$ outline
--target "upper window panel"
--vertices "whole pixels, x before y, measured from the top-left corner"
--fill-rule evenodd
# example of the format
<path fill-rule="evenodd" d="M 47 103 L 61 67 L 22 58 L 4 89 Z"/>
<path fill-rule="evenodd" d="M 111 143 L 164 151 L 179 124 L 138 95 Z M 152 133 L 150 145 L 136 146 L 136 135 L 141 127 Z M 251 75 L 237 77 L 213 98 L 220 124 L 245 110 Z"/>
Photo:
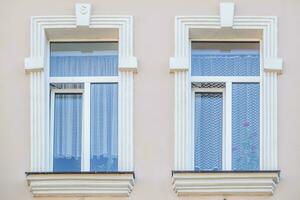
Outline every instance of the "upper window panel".
<path fill-rule="evenodd" d="M 192 43 L 192 71 L 191 69 L 192 76 L 260 76 L 260 61 L 259 42 L 201 42 L 197 41 Z"/>
<path fill-rule="evenodd" d="M 51 51 L 50 60 L 50 76 L 53 77 L 90 76 L 118 76 L 118 42 L 55 42 L 50 44 Z"/>

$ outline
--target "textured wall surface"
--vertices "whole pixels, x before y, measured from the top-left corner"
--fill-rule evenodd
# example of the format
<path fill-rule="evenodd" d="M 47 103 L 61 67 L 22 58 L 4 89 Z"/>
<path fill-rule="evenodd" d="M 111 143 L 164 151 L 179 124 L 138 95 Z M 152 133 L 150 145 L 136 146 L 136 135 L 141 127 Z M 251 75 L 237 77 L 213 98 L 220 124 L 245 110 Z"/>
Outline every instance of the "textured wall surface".
<path fill-rule="evenodd" d="M 171 187 L 171 171 L 173 166 L 174 152 L 174 110 L 174 85 L 173 75 L 169 73 L 168 58 L 174 54 L 174 15 L 217 15 L 219 8 L 219 0 L 153 0 L 149 1 L 129 0 L 94 0 L 86 1 L 82 0 L 79 2 L 88 2 L 93 4 L 93 14 L 125 14 L 134 16 L 134 44 L 135 54 L 139 61 L 138 73 L 135 77 L 134 112 L 134 147 L 136 182 L 133 192 L 129 198 L 133 200 L 153 200 L 200 199 L 223 200 L 225 197 L 177 197 Z M 29 56 L 30 32 L 30 16 L 37 15 L 56 15 L 73 14 L 75 0 L 64 1 L 58 0 L 1 0 L 0 13 L 0 136 L 0 199 L 21 200 L 33 199 L 26 184 L 24 172 L 29 170 L 30 158 L 30 134 L 29 79 L 24 70 L 23 58 Z M 300 25 L 300 0 L 236 0 L 236 15 L 275 15 L 279 17 L 279 56 L 284 59 L 284 74 L 279 76 L 278 87 L 278 103 L 279 167 L 282 171 L 280 184 L 273 197 L 228 197 L 227 200 L 268 200 L 272 199 L 281 200 L 298 200 L 300 195 L 299 185 L 300 173 L 300 134 L 299 129 L 300 119 L 299 115 L 300 111 L 299 69 Z M 110 198 L 35 198 L 40 199 L 112 199 Z M 112 198 L 116 199 L 129 199 L 127 198 Z"/>

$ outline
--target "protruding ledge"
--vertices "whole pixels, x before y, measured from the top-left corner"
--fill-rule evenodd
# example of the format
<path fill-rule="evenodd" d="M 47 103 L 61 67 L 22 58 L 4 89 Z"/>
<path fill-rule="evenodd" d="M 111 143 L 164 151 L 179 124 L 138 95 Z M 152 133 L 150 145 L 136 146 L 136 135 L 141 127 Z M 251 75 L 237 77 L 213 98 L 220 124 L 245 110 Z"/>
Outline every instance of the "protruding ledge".
<path fill-rule="evenodd" d="M 264 69 L 267 71 L 272 71 L 280 73 L 282 73 L 283 67 L 283 60 L 279 58 L 268 58 L 266 59 L 265 60 L 264 65 Z"/>
<path fill-rule="evenodd" d="M 43 58 L 41 57 L 27 57 L 29 58 L 25 58 L 24 63 L 25 67 L 24 67 L 26 71 L 34 71 L 43 70 Z"/>
<path fill-rule="evenodd" d="M 129 196 L 133 188 L 134 184 L 134 172 L 65 172 L 61 172 L 57 173 L 53 172 L 27 172 L 26 175 L 27 181 L 33 196 Z"/>
<path fill-rule="evenodd" d="M 179 195 L 188 195 L 192 194 L 197 195 L 272 195 L 274 192 L 279 180 L 280 171 L 172 171 L 172 182 L 175 192 Z"/>
<path fill-rule="evenodd" d="M 184 57 L 171 57 L 169 62 L 170 68 L 170 72 L 181 71 L 185 71 L 189 69 L 189 59 Z"/>
<path fill-rule="evenodd" d="M 119 69 L 122 71 L 132 71 L 137 72 L 137 58 L 135 57 L 122 57 L 124 58 L 120 58 L 119 65 Z"/>

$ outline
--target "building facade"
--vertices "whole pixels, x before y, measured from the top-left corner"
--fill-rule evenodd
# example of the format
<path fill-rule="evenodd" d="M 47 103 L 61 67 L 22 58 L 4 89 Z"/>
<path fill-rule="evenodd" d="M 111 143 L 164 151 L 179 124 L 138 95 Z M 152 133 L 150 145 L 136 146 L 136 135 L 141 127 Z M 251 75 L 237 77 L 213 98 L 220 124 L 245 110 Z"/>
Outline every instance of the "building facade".
<path fill-rule="evenodd" d="M 4 1 L 1 10 L 0 50 L 3 54 L 0 59 L 2 99 L 0 116 L 1 120 L 1 199 L 203 199 L 297 199 L 299 195 L 297 180 L 299 176 L 299 138 L 297 128 L 300 96 L 295 88 L 298 82 L 297 73 L 297 60 L 298 28 L 300 1 L 253 1 L 154 1 L 130 1 L 114 1 L 25 1 Z"/>

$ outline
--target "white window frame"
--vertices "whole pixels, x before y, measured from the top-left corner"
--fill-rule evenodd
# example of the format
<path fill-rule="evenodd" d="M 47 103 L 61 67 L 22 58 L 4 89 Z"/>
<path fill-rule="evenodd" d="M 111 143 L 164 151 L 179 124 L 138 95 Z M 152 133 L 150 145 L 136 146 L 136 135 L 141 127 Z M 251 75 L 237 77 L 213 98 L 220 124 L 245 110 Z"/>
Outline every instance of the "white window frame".
<path fill-rule="evenodd" d="M 84 94 L 84 89 L 52 89 L 48 92 L 50 92 L 50 130 L 50 155 L 52 156 L 52 160 L 51 165 L 53 170 L 54 149 L 53 151 L 54 139 L 54 120 L 55 102 L 55 95 L 58 94 L 79 94 L 83 95 L 82 96 L 83 103 L 85 101 Z M 82 120 L 82 142 L 83 140 L 84 135 L 83 133 L 84 125 Z M 82 117 L 84 113 L 83 105 L 81 109 L 82 111 Z M 81 160 L 81 170 L 82 168 L 82 164 L 83 162 Z M 82 160 L 82 157 L 81 158 Z"/>
<path fill-rule="evenodd" d="M 53 130 L 54 126 L 53 121 L 54 123 L 54 95 L 57 93 L 81 93 L 83 98 L 82 113 L 82 129 L 81 165 L 81 171 L 90 171 L 90 134 L 91 136 L 90 129 L 90 90 L 91 84 L 104 83 L 114 83 L 119 84 L 119 80 L 118 76 L 78 76 L 56 77 L 50 77 L 50 70 L 48 70 L 48 85 L 55 83 L 83 83 L 83 89 L 49 89 L 51 96 L 51 101 L 50 105 L 51 109 L 50 115 L 50 136 L 51 140 L 50 145 L 50 154 L 52 157 L 50 164 L 50 168 L 54 169 L 53 168 L 53 142 L 54 134 Z M 110 55 L 118 55 L 117 51 L 108 52 L 100 53 L 96 55 L 107 55 L 107 53 Z M 94 42 L 100 42 L 98 41 L 91 41 Z M 112 42 L 110 41 L 103 41 L 106 42 Z M 73 41 L 75 43 L 79 41 Z M 52 42 L 57 42 L 55 41 L 49 41 Z M 62 40 L 58 42 L 63 42 Z M 70 42 L 69 40 L 65 42 Z"/>
<path fill-rule="evenodd" d="M 25 59 L 25 69 L 30 78 L 30 103 L 31 117 L 30 121 L 31 145 L 31 153 L 30 172 L 27 173 L 27 180 L 32 193 L 35 196 L 128 196 L 133 189 L 134 181 L 133 140 L 133 81 L 134 75 L 137 71 L 137 60 L 133 53 L 133 16 L 111 15 L 91 15 L 91 4 L 75 4 L 75 15 L 67 15 L 63 14 L 56 16 L 35 16 L 31 17 L 30 35 L 30 56 Z M 49 47 L 52 40 L 57 41 L 79 41 L 114 40 L 118 41 L 118 77 L 79 77 L 87 84 L 90 82 L 118 82 L 118 173 L 98 173 L 84 172 L 69 174 L 53 173 L 53 169 L 52 165 L 53 155 L 51 148 L 50 119 L 49 120 L 51 110 L 49 105 L 50 97 L 49 83 L 47 75 L 49 70 L 49 55 L 50 51 Z M 103 29 L 108 30 L 118 30 L 118 36 L 113 33 L 114 37 L 110 38 L 103 37 L 105 38 L 98 38 L 98 31 Z M 75 77 L 63 79 L 51 77 L 51 82 L 78 82 L 79 78 Z M 82 141 L 87 147 L 89 139 Z M 74 191 L 74 183 L 77 187 Z M 55 189 L 49 191 L 50 187 Z"/>
<path fill-rule="evenodd" d="M 282 59 L 277 57 L 277 48 L 278 44 L 277 31 L 277 17 L 273 16 L 234 16 L 234 3 L 230 2 L 222 2 L 220 5 L 220 15 L 204 16 L 175 16 L 175 56 L 170 58 L 170 72 L 174 74 L 175 100 L 175 115 L 174 128 L 175 132 L 173 186 L 176 193 L 181 195 L 194 193 L 205 194 L 239 194 L 247 193 L 268 195 L 273 194 L 279 178 L 278 166 L 277 137 L 277 78 L 278 74 L 282 73 Z M 260 163 L 260 171 L 257 173 L 238 173 L 229 171 L 213 173 L 197 172 L 194 171 L 194 140 L 192 130 L 193 123 L 192 116 L 192 97 L 191 82 L 227 82 L 229 81 L 234 82 L 260 82 L 261 94 L 261 114 Z M 239 81 L 237 77 L 191 77 L 190 73 L 191 65 L 191 43 L 190 32 L 197 30 L 202 33 L 201 39 L 208 39 L 212 37 L 204 35 L 207 30 L 216 30 L 221 34 L 223 29 L 235 31 L 259 31 L 262 36 L 253 39 L 260 40 L 261 48 L 261 78 L 251 77 L 242 77 Z M 271 181 L 264 184 L 265 188 L 260 190 L 256 189 L 249 190 L 251 185 L 259 187 L 260 183 L 258 180 L 263 177 Z M 236 38 L 235 36 L 229 37 L 227 33 L 226 37 L 216 38 L 221 40 L 229 38 Z M 231 163 L 227 164 L 226 169 L 231 169 Z M 231 143 L 227 142 L 227 148 L 231 148 Z M 214 186 L 214 190 L 205 189 Z M 249 184 L 244 184 L 245 178 Z M 242 40 L 248 39 L 243 35 Z M 226 159 L 231 161 L 231 156 Z M 226 90 L 231 90 L 227 86 Z M 231 116 L 226 116 L 226 118 L 231 118 Z M 221 178 L 216 181 L 216 177 Z M 225 103 L 229 104 L 230 100 Z M 232 114 L 227 112 L 228 115 Z"/>
<path fill-rule="evenodd" d="M 262 40 L 245 39 L 241 40 L 242 39 L 220 40 L 200 40 L 194 39 L 190 41 L 190 47 L 192 46 L 192 42 L 226 42 L 257 42 L 259 45 L 260 62 L 259 66 L 260 70 L 260 76 L 193 76 L 190 69 L 190 80 L 191 84 L 195 83 L 208 82 L 213 83 L 220 82 L 225 83 L 225 88 L 223 99 L 224 97 L 224 102 L 223 107 L 224 105 L 225 116 L 223 116 L 223 142 L 222 151 L 223 149 L 222 164 L 223 162 L 222 169 L 225 170 L 232 170 L 232 83 L 258 83 L 260 86 L 260 106 L 259 104 L 260 110 L 260 140 L 262 136 L 262 110 L 263 112 L 262 105 L 262 94 L 261 96 L 262 91 L 263 71 L 261 63 L 262 63 L 261 53 L 262 53 Z M 194 129 L 193 129 L 195 121 L 194 120 L 194 108 L 192 107 L 192 137 L 194 138 Z M 193 93 L 192 100 L 192 105 L 194 105 L 194 89 L 192 89 Z M 218 88 L 215 88 L 211 91 L 218 91 Z M 192 50 L 190 50 L 190 60 L 192 55 L 191 56 Z M 261 162 L 261 151 L 260 151 L 260 164 Z M 260 150 L 261 150 L 262 146 L 260 141 Z"/>

